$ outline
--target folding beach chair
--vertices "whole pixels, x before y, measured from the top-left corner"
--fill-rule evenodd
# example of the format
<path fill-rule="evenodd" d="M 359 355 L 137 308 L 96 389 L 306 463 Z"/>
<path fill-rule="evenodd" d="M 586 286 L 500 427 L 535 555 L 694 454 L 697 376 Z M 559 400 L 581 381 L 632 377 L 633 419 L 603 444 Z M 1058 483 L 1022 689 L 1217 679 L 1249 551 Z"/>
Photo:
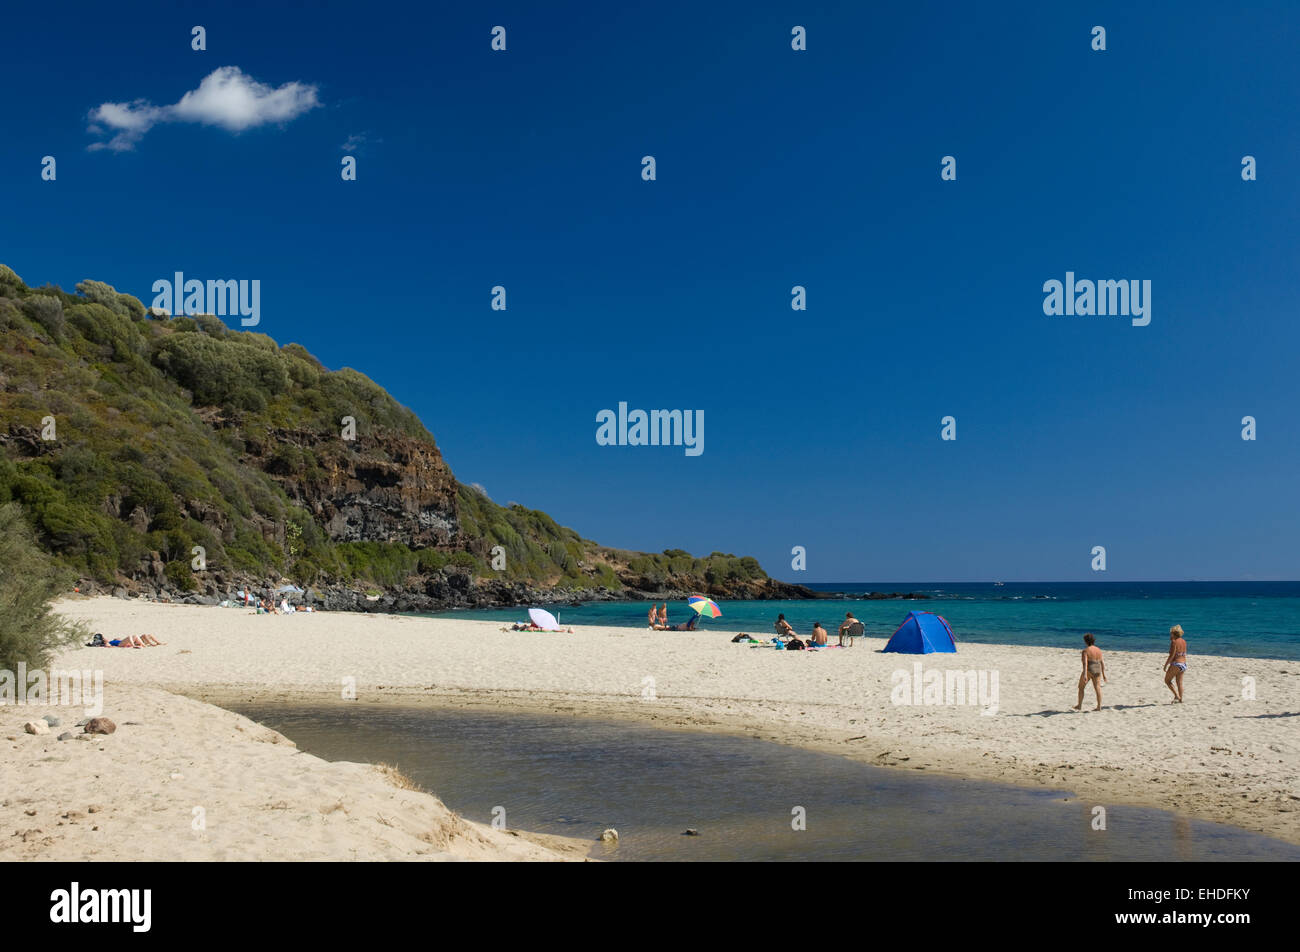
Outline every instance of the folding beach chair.
<path fill-rule="evenodd" d="M 839 644 L 841 647 L 845 646 L 844 641 L 846 637 L 850 640 L 848 646 L 852 646 L 855 637 L 860 637 L 865 635 L 865 625 L 860 621 L 856 621 L 851 625 L 839 634 Z"/>

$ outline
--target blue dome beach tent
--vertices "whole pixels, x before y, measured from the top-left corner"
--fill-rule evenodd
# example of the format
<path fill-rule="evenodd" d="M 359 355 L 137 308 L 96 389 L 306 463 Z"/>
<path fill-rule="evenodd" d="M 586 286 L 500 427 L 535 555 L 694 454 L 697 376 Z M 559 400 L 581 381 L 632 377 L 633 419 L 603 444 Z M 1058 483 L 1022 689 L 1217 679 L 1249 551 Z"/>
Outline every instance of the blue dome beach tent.
<path fill-rule="evenodd" d="M 921 611 L 911 611 L 894 633 L 883 650 L 885 652 L 912 653 L 956 653 L 955 638 L 948 622 L 937 614 Z"/>

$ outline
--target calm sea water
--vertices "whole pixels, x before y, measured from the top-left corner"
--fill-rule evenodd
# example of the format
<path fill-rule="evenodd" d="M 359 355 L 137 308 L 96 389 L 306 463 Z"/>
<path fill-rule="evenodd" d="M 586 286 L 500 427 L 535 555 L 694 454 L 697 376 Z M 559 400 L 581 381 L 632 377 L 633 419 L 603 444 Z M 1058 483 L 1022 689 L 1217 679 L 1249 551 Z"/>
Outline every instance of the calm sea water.
<path fill-rule="evenodd" d="M 593 840 L 592 857 L 610 860 L 1094 860 L 1300 860 L 1300 847 L 1230 827 L 1189 819 L 1159 810 L 1106 804 L 1106 831 L 1093 830 L 1093 804 L 1064 790 L 1036 789 L 929 776 L 916 771 L 875 767 L 843 758 L 744 737 L 677 731 L 558 715 L 523 715 L 355 705 L 292 707 L 235 704 L 229 707 L 286 734 L 303 750 L 329 760 L 392 763 L 467 818 L 490 824 L 495 807 L 503 807 L 508 827 Z M 612 850 L 593 841 L 608 826 L 620 831 L 619 845 Z M 796 806 L 804 811 L 806 829 L 791 827 Z"/>
<path fill-rule="evenodd" d="M 949 621 L 959 641 L 1079 648 L 1083 632 L 1093 632 L 1104 649 L 1167 651 L 1169 627 L 1182 624 L 1191 653 L 1300 660 L 1300 582 L 1005 583 L 899 583 L 809 584 L 810 589 L 843 594 L 844 598 L 785 601 L 732 601 L 720 603 L 724 617 L 702 621 L 700 628 L 770 634 L 777 614 L 782 612 L 798 631 L 806 633 L 817 620 L 833 630 L 849 610 L 864 622 L 869 636 L 888 637 L 911 609 L 937 612 Z M 565 625 L 645 627 L 648 603 L 606 602 L 551 609 Z M 445 616 L 510 621 L 527 619 L 524 608 L 441 613 Z M 861 594 L 872 591 L 926 594 L 926 600 L 863 600 Z M 687 621 L 691 612 L 683 602 L 669 605 L 669 622 Z"/>

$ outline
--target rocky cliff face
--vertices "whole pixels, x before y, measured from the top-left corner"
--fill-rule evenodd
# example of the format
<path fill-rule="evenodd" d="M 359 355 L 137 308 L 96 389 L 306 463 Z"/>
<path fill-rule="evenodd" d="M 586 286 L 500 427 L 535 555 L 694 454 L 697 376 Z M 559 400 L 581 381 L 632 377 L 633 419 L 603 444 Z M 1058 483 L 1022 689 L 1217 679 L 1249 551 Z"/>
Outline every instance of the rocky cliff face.
<path fill-rule="evenodd" d="M 404 543 L 412 548 L 452 547 L 460 534 L 456 511 L 457 483 L 435 444 L 399 434 L 364 435 L 350 441 L 303 430 L 273 430 L 264 441 L 246 441 L 245 462 L 272 475 L 290 498 L 310 511 L 332 542 L 382 541 Z"/>

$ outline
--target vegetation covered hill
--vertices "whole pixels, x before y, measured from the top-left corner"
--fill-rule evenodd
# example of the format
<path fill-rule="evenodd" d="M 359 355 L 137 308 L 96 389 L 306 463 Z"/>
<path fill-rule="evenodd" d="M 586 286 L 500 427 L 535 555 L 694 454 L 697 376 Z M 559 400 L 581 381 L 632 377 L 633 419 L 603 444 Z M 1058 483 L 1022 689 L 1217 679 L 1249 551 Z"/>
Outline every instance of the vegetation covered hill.
<path fill-rule="evenodd" d="M 630 595 L 698 590 L 729 597 L 792 597 L 807 591 L 770 580 L 755 560 L 717 553 L 701 560 L 679 550 L 650 554 L 603 548 L 537 510 L 496 504 L 480 491 L 457 483 L 424 425 L 369 378 L 349 368 L 330 372 L 299 344 L 280 345 L 264 334 L 230 330 L 216 316 L 155 317 L 135 298 L 99 281 L 82 281 L 73 295 L 51 286 L 29 289 L 13 271 L 0 264 L 0 502 L 19 502 L 42 546 L 89 584 L 155 593 L 223 595 L 237 586 L 287 578 L 305 586 L 332 586 L 424 597 L 410 607 L 518 599 L 542 589 L 562 593 Z"/>

